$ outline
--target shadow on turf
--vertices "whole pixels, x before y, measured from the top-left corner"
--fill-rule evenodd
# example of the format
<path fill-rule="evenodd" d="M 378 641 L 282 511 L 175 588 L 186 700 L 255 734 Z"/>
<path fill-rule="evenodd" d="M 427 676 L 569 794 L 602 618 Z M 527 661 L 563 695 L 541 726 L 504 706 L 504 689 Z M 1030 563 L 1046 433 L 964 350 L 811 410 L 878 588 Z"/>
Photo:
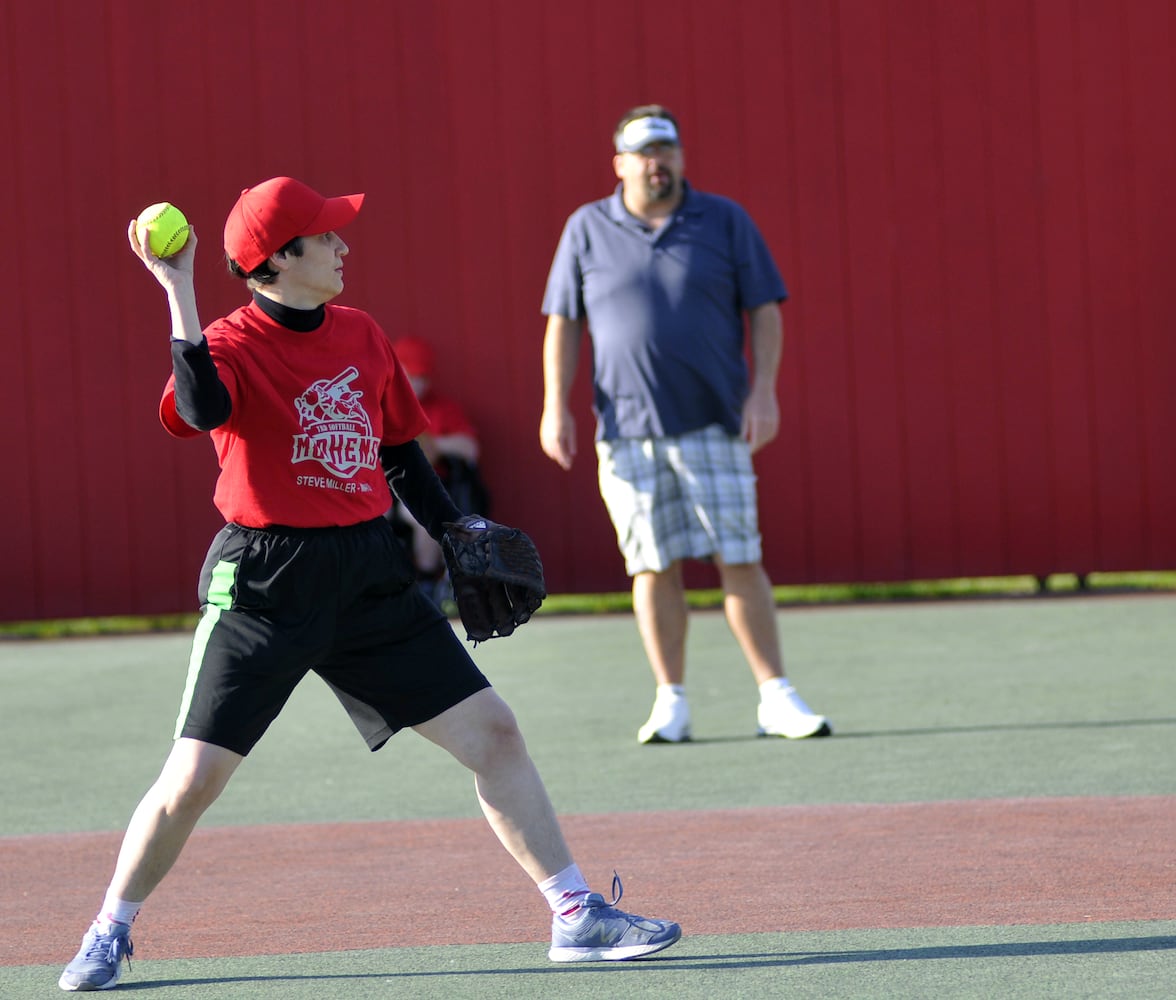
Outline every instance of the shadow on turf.
<path fill-rule="evenodd" d="M 842 738 L 854 738 L 888 736 L 910 736 L 943 735 L 1031 731 L 1108 729 L 1151 726 L 1168 726 L 1176 724 L 1176 718 L 1162 718 L 1082 721 L 1069 721 L 997 724 L 986 724 L 970 726 L 952 726 L 851 732 L 837 735 Z"/>
<path fill-rule="evenodd" d="M 638 962 L 530 967 L 372 973 L 308 975 L 246 976 L 125 981 L 119 985 L 119 992 L 182 986 L 206 986 L 250 983 L 349 980 L 404 980 L 478 976 L 564 975 L 579 972 L 598 976 L 606 971 L 621 974 L 643 967 L 657 966 L 662 971 L 692 971 L 857 963 L 1033 957 L 1038 956 L 1113 954 L 1176 950 L 1176 936 L 1108 938 L 1075 941 L 1038 941 L 799 953 L 752 953 L 654 957 Z"/>
<path fill-rule="evenodd" d="M 986 733 L 1063 730 L 1087 730 L 1176 725 L 1176 717 L 1165 718 L 1011 723 L 1005 724 L 996 723 L 967 726 L 951 726 L 879 730 L 834 731 L 833 738 L 839 740 L 865 738 L 950 735 Z M 652 746 L 681 746 L 729 743 L 754 742 L 765 738 L 753 735 L 694 738 L 686 744 L 648 744 Z M 774 738 L 772 742 L 809 743 L 813 740 L 794 740 L 782 741 Z"/>
<path fill-rule="evenodd" d="M 1155 936 L 1151 937 L 1111 938 L 1069 941 L 1005 942 L 994 944 L 951 945 L 838 952 L 816 952 L 805 956 L 786 959 L 780 964 L 793 965 L 865 962 L 955 959 L 1010 958 L 1063 955 L 1108 954 L 1176 950 L 1176 936 Z"/>

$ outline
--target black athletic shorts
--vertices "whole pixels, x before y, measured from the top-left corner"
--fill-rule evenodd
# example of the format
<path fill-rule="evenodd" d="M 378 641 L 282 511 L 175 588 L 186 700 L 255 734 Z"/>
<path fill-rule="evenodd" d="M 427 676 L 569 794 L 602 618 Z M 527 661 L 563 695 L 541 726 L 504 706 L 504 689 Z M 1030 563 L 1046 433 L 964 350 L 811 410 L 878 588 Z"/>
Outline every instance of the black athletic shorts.
<path fill-rule="evenodd" d="M 489 685 L 441 612 L 418 589 L 406 551 L 384 518 L 349 527 L 314 529 L 273 528 L 252 530 L 230 522 L 213 539 L 200 575 L 199 596 L 204 611 L 196 632 L 175 736 L 202 740 L 247 756 L 309 670 L 319 674 L 332 689 L 372 751 L 377 750 L 399 729 L 425 722 Z"/>

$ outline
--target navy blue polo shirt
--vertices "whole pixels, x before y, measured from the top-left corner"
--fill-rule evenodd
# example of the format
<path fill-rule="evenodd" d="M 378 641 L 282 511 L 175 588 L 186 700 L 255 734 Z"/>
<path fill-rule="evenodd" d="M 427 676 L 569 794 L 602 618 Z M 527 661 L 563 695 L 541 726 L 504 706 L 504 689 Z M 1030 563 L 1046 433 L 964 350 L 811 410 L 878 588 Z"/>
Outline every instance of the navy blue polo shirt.
<path fill-rule="evenodd" d="M 738 435 L 749 376 L 744 356 L 744 311 L 787 298 L 785 285 L 758 230 L 744 209 L 730 199 L 685 188 L 685 198 L 673 218 L 655 231 L 625 210 L 619 184 L 612 196 L 580 207 L 567 221 L 551 267 L 542 306 L 542 313 L 587 321 L 594 352 L 594 408 L 598 417 L 596 439 L 677 436 L 715 423 Z"/>

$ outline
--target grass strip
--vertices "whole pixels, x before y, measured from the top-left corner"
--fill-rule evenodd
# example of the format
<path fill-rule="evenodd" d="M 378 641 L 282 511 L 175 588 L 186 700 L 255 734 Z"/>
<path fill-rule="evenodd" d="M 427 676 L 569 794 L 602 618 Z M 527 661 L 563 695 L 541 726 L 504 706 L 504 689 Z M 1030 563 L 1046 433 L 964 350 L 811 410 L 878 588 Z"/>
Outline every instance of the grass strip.
<path fill-rule="evenodd" d="M 786 606 L 1030 596 L 1061 596 L 1071 594 L 1114 594 L 1156 592 L 1176 592 L 1176 570 L 1125 573 L 1055 574 L 1040 578 L 1028 575 L 886 582 L 863 582 L 776 586 L 773 593 L 778 606 Z M 9 622 L 0 622 L 0 639 L 45 639 L 190 631 L 198 620 L 197 612 L 153 615 L 125 615 Z M 632 612 L 632 599 L 628 592 L 549 595 L 539 613 L 571 615 Z M 718 588 L 689 590 L 687 597 L 689 606 L 700 609 L 721 608 L 724 594 Z"/>

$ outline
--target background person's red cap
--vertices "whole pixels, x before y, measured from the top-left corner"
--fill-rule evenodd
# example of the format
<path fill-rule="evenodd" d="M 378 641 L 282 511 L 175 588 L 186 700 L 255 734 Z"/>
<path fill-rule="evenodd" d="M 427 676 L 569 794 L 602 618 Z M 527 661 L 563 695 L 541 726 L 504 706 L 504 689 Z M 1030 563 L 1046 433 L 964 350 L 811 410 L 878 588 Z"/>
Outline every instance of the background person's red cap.
<path fill-rule="evenodd" d="M 301 182 L 289 177 L 275 177 L 243 191 L 230 213 L 224 229 L 224 247 L 226 254 L 246 272 L 251 272 L 295 237 L 314 235 L 339 229 L 356 218 L 364 198 L 363 193 L 331 198 L 326 198 Z"/>
<path fill-rule="evenodd" d="M 422 377 L 431 378 L 434 372 L 435 354 L 431 345 L 419 337 L 408 335 L 397 338 L 393 343 L 394 350 L 403 368 L 410 377 Z"/>

